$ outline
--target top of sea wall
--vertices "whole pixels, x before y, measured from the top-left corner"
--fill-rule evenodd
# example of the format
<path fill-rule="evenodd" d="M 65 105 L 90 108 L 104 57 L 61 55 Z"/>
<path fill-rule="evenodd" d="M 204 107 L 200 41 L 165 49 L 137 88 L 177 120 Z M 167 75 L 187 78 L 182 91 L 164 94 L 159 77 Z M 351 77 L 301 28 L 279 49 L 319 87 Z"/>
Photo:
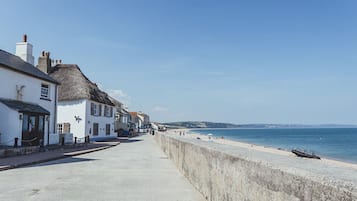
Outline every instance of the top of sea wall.
<path fill-rule="evenodd" d="M 340 180 L 340 182 L 344 181 L 350 184 L 354 184 L 357 188 L 357 169 L 349 167 L 346 167 L 342 165 L 329 163 L 325 161 L 320 160 L 281 155 L 267 152 L 235 146 L 216 143 L 208 141 L 199 140 L 191 138 L 183 138 L 178 136 L 170 135 L 170 137 L 181 141 L 193 144 L 210 149 L 218 151 L 247 160 L 256 162 L 257 163 L 261 163 L 269 167 L 279 169 L 290 173 L 297 174 L 301 176 L 309 176 L 310 179 L 315 179 L 322 182 L 327 181 L 331 181 L 333 178 L 335 181 Z"/>
<path fill-rule="evenodd" d="M 270 180 L 271 175 L 281 175 L 280 181 L 281 185 L 294 183 L 294 179 L 299 179 L 296 184 L 301 183 L 298 185 L 291 185 L 299 188 L 312 187 L 316 185 L 315 193 L 320 192 L 325 195 L 334 194 L 338 192 L 342 193 L 340 197 L 350 197 L 343 200 L 349 200 L 357 198 L 357 169 L 341 165 L 337 163 L 330 163 L 326 161 L 296 157 L 292 155 L 283 155 L 266 152 L 248 148 L 228 145 L 190 138 L 181 137 L 176 135 L 158 134 L 157 139 L 164 139 L 165 145 L 161 144 L 162 149 L 167 149 L 165 152 L 169 155 L 181 154 L 175 152 L 173 145 L 180 146 L 179 152 L 190 150 L 197 153 L 191 153 L 199 160 L 200 154 L 206 155 L 211 160 L 221 160 L 221 162 L 227 164 L 224 160 L 230 160 L 245 161 L 253 169 L 250 171 L 267 171 L 267 175 L 265 179 Z M 191 168 L 204 168 L 204 166 L 199 167 L 186 167 L 192 164 L 192 166 L 196 166 L 195 161 L 184 164 L 187 159 L 181 159 L 182 156 L 177 157 L 184 161 L 176 163 L 184 169 Z M 218 173 L 226 176 L 232 174 L 232 169 L 227 172 Z M 305 190 L 290 189 L 297 194 L 301 195 L 295 192 L 304 193 Z M 304 179 L 308 183 L 313 185 L 303 184 Z M 211 157 L 222 157 L 222 159 L 214 159 Z M 289 187 L 285 186 L 285 191 L 289 191 Z M 183 156 L 187 158 L 188 153 L 184 153 Z M 331 197 L 331 199 L 320 199 L 323 200 L 336 200 Z M 239 163 L 233 162 L 230 164 L 239 165 Z M 212 174 L 212 171 L 217 172 L 217 170 L 209 170 Z M 186 147 L 197 147 L 189 149 Z M 254 168 L 259 166 L 264 168 Z M 208 200 L 217 200 L 222 199 L 211 199 Z M 303 198 L 299 200 L 308 200 Z M 330 192 L 322 192 L 325 190 Z M 183 145 L 186 148 L 182 149 Z M 336 189 L 331 191 L 331 188 Z M 309 190 L 314 192 L 314 189 Z M 202 191 L 207 193 L 207 190 Z M 302 184 L 306 186 L 301 187 Z M 221 168 L 218 172 L 222 171 Z"/>

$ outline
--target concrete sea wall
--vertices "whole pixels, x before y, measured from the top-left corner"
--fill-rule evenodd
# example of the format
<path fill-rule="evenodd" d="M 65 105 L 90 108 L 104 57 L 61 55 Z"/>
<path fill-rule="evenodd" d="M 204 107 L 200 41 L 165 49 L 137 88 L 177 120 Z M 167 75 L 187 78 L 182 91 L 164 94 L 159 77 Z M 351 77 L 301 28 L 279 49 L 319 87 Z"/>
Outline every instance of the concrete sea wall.
<path fill-rule="evenodd" d="M 162 149 L 178 168 L 188 179 L 203 195 L 208 201 L 321 201 L 352 201 L 357 200 L 357 170 L 352 168 L 336 166 L 332 164 L 327 164 L 318 160 L 304 159 L 291 156 L 285 156 L 262 152 L 245 148 L 231 146 L 194 139 L 180 137 L 172 135 L 168 135 L 159 133 L 155 135 L 155 140 Z"/>

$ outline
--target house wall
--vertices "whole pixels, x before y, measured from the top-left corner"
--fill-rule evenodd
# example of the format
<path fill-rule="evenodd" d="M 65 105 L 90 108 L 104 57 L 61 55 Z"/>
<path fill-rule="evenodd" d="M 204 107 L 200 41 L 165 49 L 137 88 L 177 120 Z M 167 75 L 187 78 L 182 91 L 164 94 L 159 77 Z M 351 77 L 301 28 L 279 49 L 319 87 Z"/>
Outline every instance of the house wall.
<path fill-rule="evenodd" d="M 111 117 L 105 117 L 104 114 L 104 108 L 105 104 L 102 104 L 102 109 L 101 116 L 95 116 L 91 115 L 91 103 L 99 104 L 101 103 L 93 102 L 95 101 L 86 100 L 86 133 L 89 134 L 91 139 L 96 139 L 112 137 L 116 137 L 117 135 L 114 131 L 115 123 L 114 125 L 115 119 L 115 108 L 112 106 L 106 105 L 113 108 L 113 113 Z M 93 136 L 93 123 L 98 123 L 99 128 L 98 131 L 98 136 Z M 110 124 L 110 135 L 106 135 L 106 124 Z"/>
<path fill-rule="evenodd" d="M 117 131 L 121 129 L 126 130 L 124 131 L 129 131 L 130 128 L 129 123 L 129 116 L 131 116 L 127 113 L 122 113 L 122 109 L 121 107 L 117 107 L 116 110 L 116 114 L 117 118 L 115 118 L 115 131 Z"/>
<path fill-rule="evenodd" d="M 14 140 L 17 136 L 19 139 L 19 146 L 20 144 L 21 134 L 22 122 L 19 118 L 19 113 L 9 108 L 5 105 L 1 103 L 0 104 L 0 134 L 1 132 L 0 139 L 0 144 L 2 145 L 13 146 L 14 144 Z"/>
<path fill-rule="evenodd" d="M 85 128 L 87 120 L 86 115 L 86 101 L 87 100 L 83 99 L 81 100 L 63 101 L 59 101 L 58 104 L 58 110 L 57 121 L 59 124 L 62 123 L 70 123 L 70 133 L 72 133 L 74 138 L 75 137 L 80 138 L 84 138 L 86 133 Z M 75 116 L 79 116 L 82 120 L 78 121 L 76 121 Z"/>
<path fill-rule="evenodd" d="M 56 112 L 56 85 L 52 83 L 30 76 L 14 71 L 8 69 L 0 65 L 0 86 L 7 86 L 1 88 L 0 94 L 0 98 L 11 99 L 16 100 L 17 96 L 17 90 L 16 86 L 25 86 L 22 91 L 22 101 L 37 104 L 44 108 L 50 112 L 49 120 L 50 121 L 45 121 L 45 132 L 44 136 L 46 145 L 48 141 L 47 139 L 48 129 L 49 126 L 49 135 L 56 133 L 56 120 L 55 116 Z M 41 84 L 45 84 L 49 85 L 49 100 L 45 100 L 41 99 Z M 16 134 L 21 137 L 21 133 Z M 50 123 L 48 127 L 48 122 Z"/>

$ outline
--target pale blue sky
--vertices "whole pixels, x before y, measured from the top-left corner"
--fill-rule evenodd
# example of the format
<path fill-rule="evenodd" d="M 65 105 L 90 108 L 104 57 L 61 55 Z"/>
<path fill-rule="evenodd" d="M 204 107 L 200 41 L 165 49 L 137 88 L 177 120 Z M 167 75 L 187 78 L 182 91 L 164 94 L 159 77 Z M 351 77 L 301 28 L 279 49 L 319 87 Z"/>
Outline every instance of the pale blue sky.
<path fill-rule="evenodd" d="M 357 1 L 331 0 L 235 0 L 229 1 L 189 0 L 147 0 L 109 1 L 67 0 L 59 1 L 37 0 L 28 1 L 0 0 L 0 49 L 15 53 L 15 43 L 20 41 L 24 33 L 28 34 L 29 40 L 34 46 L 34 55 L 36 60 L 42 50 L 50 51 L 53 59 L 62 59 L 64 63 L 76 63 L 91 80 L 100 84 L 102 88 L 118 97 L 129 106 L 129 110 L 141 110 L 150 114 L 153 121 L 206 120 L 211 121 L 241 123 L 300 123 L 309 124 L 334 123 L 357 124 Z"/>

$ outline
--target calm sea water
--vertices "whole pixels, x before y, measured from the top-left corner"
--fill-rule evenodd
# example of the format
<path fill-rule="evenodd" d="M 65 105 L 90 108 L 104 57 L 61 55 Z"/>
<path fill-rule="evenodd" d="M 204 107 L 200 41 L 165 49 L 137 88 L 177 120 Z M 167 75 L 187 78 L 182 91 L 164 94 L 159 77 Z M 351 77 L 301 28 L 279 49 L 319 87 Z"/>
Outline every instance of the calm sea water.
<path fill-rule="evenodd" d="M 194 130 L 194 132 L 206 135 L 211 133 L 215 137 L 219 137 L 223 136 L 227 139 L 233 140 L 277 148 L 279 148 L 290 151 L 292 149 L 297 148 L 310 151 L 322 157 L 346 162 L 357 163 L 357 128 L 289 128 L 279 129 L 275 128 L 273 129 L 210 129 Z"/>

